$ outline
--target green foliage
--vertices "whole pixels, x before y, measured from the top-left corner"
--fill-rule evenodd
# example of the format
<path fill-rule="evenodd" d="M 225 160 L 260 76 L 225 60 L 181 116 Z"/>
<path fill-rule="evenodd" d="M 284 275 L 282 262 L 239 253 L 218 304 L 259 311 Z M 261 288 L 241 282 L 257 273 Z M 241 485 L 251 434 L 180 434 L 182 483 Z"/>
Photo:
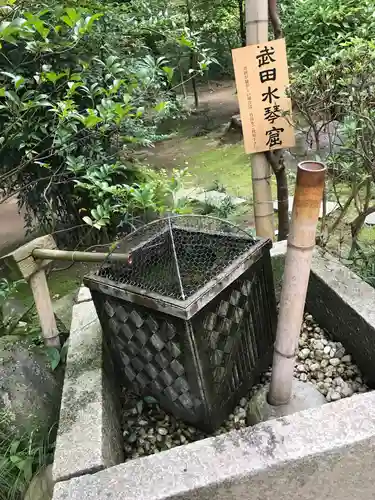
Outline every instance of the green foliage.
<path fill-rule="evenodd" d="M 283 28 L 286 37 L 290 63 L 296 67 L 311 66 L 319 58 L 329 56 L 337 50 L 339 46 L 352 38 L 362 38 L 369 41 L 375 38 L 375 3 L 371 0 L 327 0 L 323 2 L 319 0 L 288 0 L 281 3 L 281 9 Z"/>
<path fill-rule="evenodd" d="M 14 316 L 5 317 L 4 312 L 4 307 L 7 302 L 13 297 L 22 282 L 23 283 L 25 282 L 22 280 L 14 281 L 10 281 L 5 278 L 0 278 L 0 337 L 5 335 L 9 335 L 14 329 L 16 325 Z"/>
<path fill-rule="evenodd" d="M 58 225 L 73 226 L 81 220 L 82 210 L 86 210 L 85 220 L 97 228 L 107 226 L 110 218 L 108 202 L 97 198 L 110 198 L 107 185 L 102 182 L 103 193 L 95 198 L 92 191 L 100 186 L 99 172 L 103 167 L 125 173 L 127 189 L 115 193 L 122 200 L 118 208 L 126 212 L 126 199 L 136 201 L 144 209 L 146 204 L 141 199 L 155 187 L 142 185 L 147 181 L 138 169 L 128 167 L 135 147 L 151 145 L 157 137 L 156 128 L 162 119 L 179 116 L 180 106 L 173 89 L 174 67 L 165 56 L 156 56 L 142 43 L 142 37 L 132 38 L 134 26 L 139 26 L 126 9 L 112 4 L 102 10 L 56 6 L 41 10 L 25 10 L 24 5 L 5 11 L 8 17 L 0 25 L 0 63 L 2 71 L 0 75 L 0 148 L 3 161 L 0 173 L 1 185 L 6 197 L 19 191 L 20 205 L 26 207 L 28 227 L 32 226 L 35 220 L 46 230 L 54 230 Z M 193 52 L 198 62 L 196 73 L 204 72 L 214 60 L 197 35 L 185 29 L 176 29 L 173 34 L 175 47 L 185 46 L 188 53 Z M 159 200 L 153 200 L 160 213 Z M 158 23 L 170 22 L 159 17 Z M 153 25 L 151 17 L 145 25 Z"/>
<path fill-rule="evenodd" d="M 67 339 L 63 345 L 60 350 L 54 347 L 47 347 L 45 348 L 46 354 L 49 360 L 52 372 L 53 371 L 55 371 L 60 364 L 66 362 L 66 360 L 68 349 L 69 343 L 69 339 Z"/>
<path fill-rule="evenodd" d="M 352 242 L 349 259 L 353 259 L 357 252 L 362 256 L 362 261 L 367 261 L 359 241 L 360 232 L 367 216 L 375 212 L 374 199 L 375 159 L 375 111 L 373 105 L 373 91 L 375 83 L 375 45 L 373 41 L 356 38 L 342 45 L 328 57 L 320 58 L 309 68 L 294 77 L 291 90 L 292 97 L 304 122 L 308 123 L 318 145 L 322 133 L 327 133 L 326 128 L 335 123 L 336 131 L 331 129 L 330 148 L 327 162 L 333 184 L 345 182 L 350 186 L 349 197 L 340 204 L 339 215 L 328 230 L 325 240 L 326 245 L 332 233 L 346 216 L 351 213 L 350 227 Z"/>
<path fill-rule="evenodd" d="M 49 436 L 45 439 L 40 437 L 37 432 L 19 437 L 15 436 L 11 421 L 3 410 L 0 414 L 0 500 L 21 500 L 26 492 L 27 487 L 35 473 L 42 467 L 52 461 L 53 455 L 53 447 L 49 441 Z"/>
<path fill-rule="evenodd" d="M 99 168 L 92 168 L 83 173 L 81 179 L 76 181 L 76 188 L 80 191 L 85 191 L 88 195 L 90 203 L 94 208 L 82 218 L 88 225 L 98 229 L 112 225 L 122 229 L 127 225 L 133 226 L 139 217 L 143 222 L 148 215 L 158 214 L 162 215 L 169 211 L 176 213 L 181 213 L 185 211 L 185 206 L 177 197 L 177 192 L 181 188 L 183 179 L 187 174 L 186 170 L 174 170 L 169 176 L 165 170 L 155 171 L 144 168 L 138 172 L 138 182 L 131 184 L 126 183 L 128 176 L 128 171 L 121 163 L 111 165 L 104 165 Z"/>

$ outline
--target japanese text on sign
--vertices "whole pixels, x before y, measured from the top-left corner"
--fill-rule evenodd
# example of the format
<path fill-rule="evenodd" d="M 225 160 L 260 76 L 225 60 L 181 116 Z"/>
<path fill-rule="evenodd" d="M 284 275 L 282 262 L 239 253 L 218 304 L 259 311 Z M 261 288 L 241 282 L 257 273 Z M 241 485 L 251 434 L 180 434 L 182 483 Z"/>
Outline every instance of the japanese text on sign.
<path fill-rule="evenodd" d="M 282 39 L 233 50 L 233 58 L 245 147 L 247 153 L 260 152 L 294 146 L 295 141 L 293 127 L 291 123 L 291 101 L 286 95 L 286 89 L 289 83 L 285 41 Z"/>

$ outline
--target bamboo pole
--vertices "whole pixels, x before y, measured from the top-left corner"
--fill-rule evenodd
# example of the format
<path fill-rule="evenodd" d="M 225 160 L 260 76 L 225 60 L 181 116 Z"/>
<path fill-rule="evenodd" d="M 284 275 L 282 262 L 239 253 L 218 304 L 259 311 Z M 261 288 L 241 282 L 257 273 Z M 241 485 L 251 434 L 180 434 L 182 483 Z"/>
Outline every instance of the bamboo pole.
<path fill-rule="evenodd" d="M 271 186 L 271 169 L 264 153 L 252 154 L 251 162 L 252 170 L 253 200 L 256 235 L 263 237 L 274 238 L 274 225 L 273 221 L 274 217 Z M 268 41 L 268 2 L 264 0 L 246 0 L 246 40 L 248 45 L 250 45 Z"/>
<path fill-rule="evenodd" d="M 84 252 L 80 251 L 69 251 L 53 249 L 36 248 L 32 252 L 33 258 L 75 262 L 86 262 L 99 263 L 105 261 L 109 261 L 128 262 L 130 257 L 129 254 L 117 253 Z"/>
<path fill-rule="evenodd" d="M 294 363 L 303 316 L 305 302 L 310 272 L 313 250 L 315 246 L 316 230 L 323 193 L 326 168 L 321 162 L 306 161 L 299 164 L 298 169 L 291 223 L 280 303 L 280 309 L 273 360 L 272 375 L 268 400 L 269 404 L 276 406 L 288 403 L 291 397 Z"/>

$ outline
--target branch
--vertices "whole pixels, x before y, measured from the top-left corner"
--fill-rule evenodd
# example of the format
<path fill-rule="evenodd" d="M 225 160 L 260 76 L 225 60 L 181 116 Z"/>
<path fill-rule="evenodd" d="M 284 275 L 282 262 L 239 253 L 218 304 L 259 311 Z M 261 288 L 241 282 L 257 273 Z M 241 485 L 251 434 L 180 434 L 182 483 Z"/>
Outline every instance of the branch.
<path fill-rule="evenodd" d="M 285 168 L 283 162 L 281 161 L 283 153 L 283 150 L 277 150 L 275 151 L 267 151 L 266 150 L 265 155 L 275 174 L 282 169 Z"/>
<path fill-rule="evenodd" d="M 274 34 L 274 39 L 278 39 L 282 38 L 282 33 L 281 22 L 278 14 L 277 5 L 277 0 L 268 0 L 269 15 Z"/>

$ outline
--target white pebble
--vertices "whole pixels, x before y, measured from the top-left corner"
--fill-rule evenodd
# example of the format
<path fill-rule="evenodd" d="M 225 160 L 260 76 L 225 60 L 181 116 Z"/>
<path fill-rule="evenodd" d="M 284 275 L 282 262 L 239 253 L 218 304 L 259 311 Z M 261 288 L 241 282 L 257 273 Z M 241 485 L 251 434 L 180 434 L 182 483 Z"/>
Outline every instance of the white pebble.
<path fill-rule="evenodd" d="M 344 382 L 344 381 L 341 377 L 337 377 L 333 380 L 333 384 L 337 386 L 341 386 Z"/>
<path fill-rule="evenodd" d="M 324 344 L 319 340 L 315 340 L 317 341 L 314 341 L 313 345 L 314 349 L 319 351 L 320 350 L 324 350 Z"/>
<path fill-rule="evenodd" d="M 344 363 L 351 363 L 351 361 L 352 359 L 350 354 L 347 354 L 345 355 L 341 358 L 341 361 Z"/>
<path fill-rule="evenodd" d="M 341 397 L 340 393 L 336 391 L 332 391 L 330 395 L 331 397 L 331 401 L 336 401 L 340 399 L 341 399 Z"/>
<path fill-rule="evenodd" d="M 344 397 L 349 397 L 353 395 L 353 390 L 348 384 L 344 382 L 341 387 L 340 390 L 341 395 Z"/>
<path fill-rule="evenodd" d="M 301 359 L 305 359 L 309 356 L 310 352 L 310 349 L 306 348 L 303 349 L 299 352 L 298 357 Z"/>
<path fill-rule="evenodd" d="M 340 359 L 339 359 L 335 357 L 331 359 L 330 360 L 330 364 L 335 367 L 339 365 L 340 363 Z"/>
<path fill-rule="evenodd" d="M 329 364 L 329 361 L 327 359 L 323 359 L 320 364 L 320 365 L 322 369 L 326 368 Z"/>

